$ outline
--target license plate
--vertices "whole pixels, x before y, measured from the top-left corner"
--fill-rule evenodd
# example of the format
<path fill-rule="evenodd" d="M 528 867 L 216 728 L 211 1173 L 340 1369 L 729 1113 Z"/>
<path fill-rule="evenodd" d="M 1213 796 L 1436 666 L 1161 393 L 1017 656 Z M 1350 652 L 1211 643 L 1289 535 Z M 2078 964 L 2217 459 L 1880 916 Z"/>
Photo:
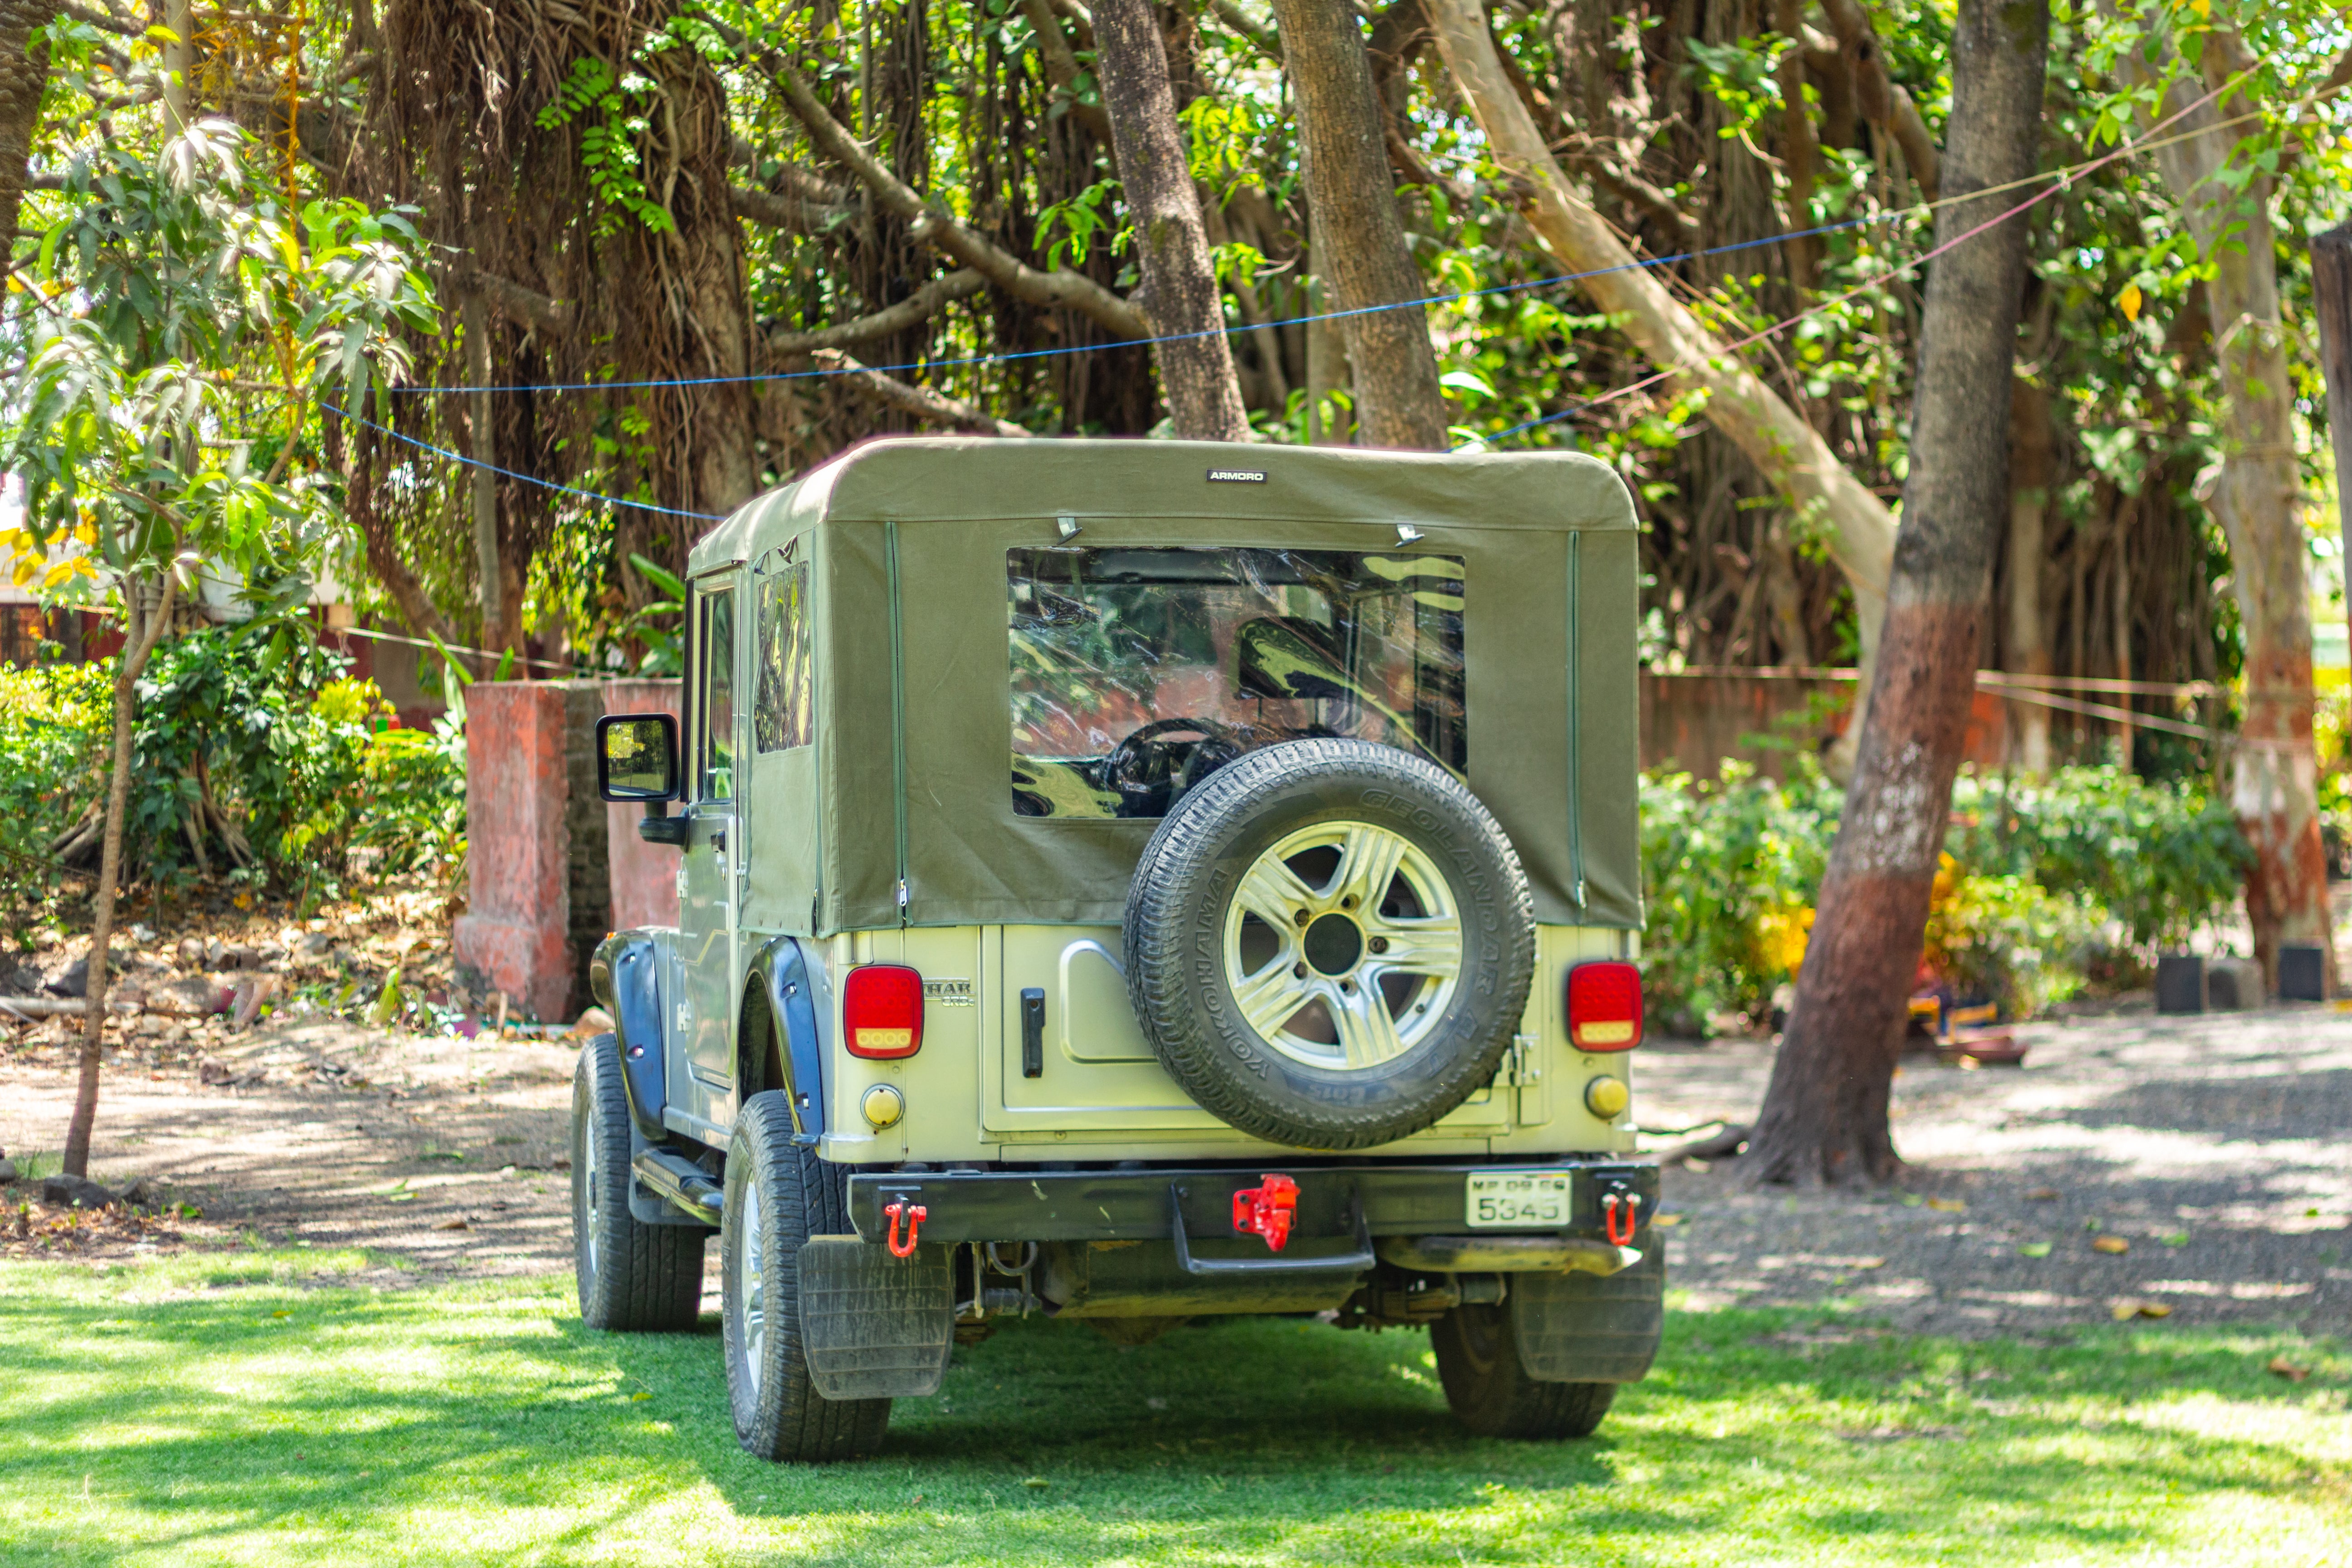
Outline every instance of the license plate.
<path fill-rule="evenodd" d="M 1465 1184 L 1465 1219 L 1472 1229 L 1564 1229 L 1570 1222 L 1570 1172 L 1563 1170 L 1518 1170 L 1469 1173 Z"/>

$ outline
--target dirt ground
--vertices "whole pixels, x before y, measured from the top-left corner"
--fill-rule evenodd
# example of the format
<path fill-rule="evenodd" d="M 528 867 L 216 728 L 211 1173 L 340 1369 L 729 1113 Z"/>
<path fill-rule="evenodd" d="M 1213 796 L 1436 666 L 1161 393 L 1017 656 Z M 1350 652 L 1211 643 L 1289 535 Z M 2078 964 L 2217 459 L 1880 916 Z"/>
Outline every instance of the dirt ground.
<path fill-rule="evenodd" d="M 2260 1321 L 2338 1332 L 2352 1320 L 2352 1171 L 2344 1139 L 2352 1121 L 2352 1012 L 2324 1005 L 2284 1005 L 2254 1012 L 2158 1017 L 2145 999 L 2105 1015 L 2021 1026 L 2025 1066 L 1970 1070 L 1910 1057 L 1895 1080 L 1893 1115 L 1897 1149 L 1911 1166 L 1900 1189 L 1866 1196 L 1741 1190 L 1738 1160 L 1666 1172 L 1664 1209 L 1681 1217 L 1671 1233 L 1670 1280 L 1705 1303 L 1780 1304 L 1841 1299 L 1906 1331 L 1968 1335 L 2017 1333 L 2108 1317 L 2138 1303 L 2179 1321 Z M 1751 1119 L 1771 1069 L 1771 1041 L 1645 1047 L 1635 1081 L 1643 1125 L 1672 1129 L 1712 1118 Z"/>
<path fill-rule="evenodd" d="M 235 1244 L 249 1235 L 273 1245 L 370 1248 L 387 1261 L 370 1274 L 383 1284 L 467 1274 L 539 1272 L 570 1266 L 568 1109 L 574 1046 L 559 1041 L 416 1037 L 332 1019 L 273 1023 L 178 1050 L 133 1047 L 105 1074 L 90 1175 L 117 1191 L 143 1176 L 174 1206 L 158 1235 L 96 1226 L 93 1235 L 16 1239 L 0 1225 L 0 1247 L 8 1255 L 115 1257 L 161 1246 Z M 1 1047 L 0 1145 L 41 1173 L 53 1173 L 74 1089 L 65 1046 Z M 201 1083 L 198 1069 L 209 1061 L 226 1084 Z M 34 1210 L 35 1228 L 58 1222 L 53 1211 Z M 22 1186 L 0 1191 L 0 1204 L 30 1195 Z"/>
<path fill-rule="evenodd" d="M 2260 1320 L 2333 1332 L 2352 1320 L 2352 1172 L 2342 1141 L 2352 1118 L 2352 1012 L 2309 1005 L 2183 1018 L 2157 1018 L 2143 1003 L 2104 1015 L 2025 1026 L 2026 1067 L 1967 1070 L 1912 1058 L 1895 1083 L 1895 1135 L 1911 1169 L 1900 1189 L 1865 1195 L 1741 1191 L 1737 1160 L 1665 1173 L 1672 1283 L 1700 1303 L 1793 1304 L 1839 1300 L 1905 1331 L 1969 1335 L 2028 1333 L 2146 1304 L 2180 1323 Z M 107 1076 L 91 1173 L 117 1188 L 142 1175 L 202 1214 L 143 1227 L 79 1223 L 36 1207 L 26 1238 L 0 1225 L 5 1255 L 114 1258 L 174 1246 L 232 1246 L 249 1235 L 275 1245 L 370 1248 L 382 1284 L 569 1268 L 566 1132 L 572 1047 L 566 1043 L 387 1035 L 346 1022 L 292 1019 L 175 1047 L 136 1044 Z M 1645 1046 L 1636 1064 L 1637 1109 L 1644 1126 L 1665 1129 L 1754 1113 L 1771 1062 L 1769 1040 Z M 0 1146 L 51 1172 L 73 1092 L 63 1046 L 0 1045 Z M 198 1060 L 211 1060 L 226 1085 L 199 1083 Z"/>

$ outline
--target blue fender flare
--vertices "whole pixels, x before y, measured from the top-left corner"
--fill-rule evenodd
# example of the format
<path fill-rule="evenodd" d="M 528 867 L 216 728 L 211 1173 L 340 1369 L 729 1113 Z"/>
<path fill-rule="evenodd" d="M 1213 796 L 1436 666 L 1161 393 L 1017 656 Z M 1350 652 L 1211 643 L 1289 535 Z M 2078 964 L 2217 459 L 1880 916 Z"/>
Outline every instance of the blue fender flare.
<path fill-rule="evenodd" d="M 798 939 L 780 935 L 764 945 L 751 961 L 746 988 L 756 987 L 765 1000 L 770 1015 L 782 1025 L 784 1049 L 780 1053 L 787 1082 L 772 1086 L 785 1091 L 793 1112 L 795 1144 L 814 1145 L 825 1130 L 824 1057 L 817 1004 L 814 969 Z M 739 1067 L 738 1083 L 756 1081 L 763 1065 L 751 1054 L 764 1051 L 764 1042 L 745 1040 L 739 1047 L 745 1058 Z"/>
<path fill-rule="evenodd" d="M 657 1143 L 667 1136 L 662 1120 L 666 1103 L 662 963 L 655 938 L 641 931 L 609 934 L 593 952 L 590 968 L 591 990 L 614 1021 L 632 1120 L 640 1136 Z"/>

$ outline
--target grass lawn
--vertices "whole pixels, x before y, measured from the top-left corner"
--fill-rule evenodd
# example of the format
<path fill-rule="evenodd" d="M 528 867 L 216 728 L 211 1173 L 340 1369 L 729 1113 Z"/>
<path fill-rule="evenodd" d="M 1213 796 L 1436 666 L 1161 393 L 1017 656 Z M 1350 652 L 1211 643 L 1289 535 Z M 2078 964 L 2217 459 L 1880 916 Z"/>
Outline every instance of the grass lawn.
<path fill-rule="evenodd" d="M 1284 1319 L 1213 1321 L 1124 1350 L 1076 1325 L 1018 1324 L 959 1356 L 941 1399 L 902 1403 L 884 1457 L 858 1465 L 797 1470 L 755 1463 L 733 1444 L 716 1335 L 633 1339 L 583 1331 L 564 1280 L 376 1293 L 334 1283 L 357 1257 L 258 1251 L 176 1258 L 104 1273 L 35 1264 L 0 1268 L 0 1563 L 2352 1563 L 2352 1359 L 2339 1343 L 2164 1324 L 2089 1329 L 2056 1345 L 1899 1339 L 1833 1312 L 1675 1312 L 1659 1372 L 1623 1394 L 1598 1437 L 1562 1446 L 1467 1441 L 1444 1412 L 1424 1333 L 1360 1335 Z M 2315 1373 L 2298 1385 L 2264 1371 L 2281 1351 Z"/>

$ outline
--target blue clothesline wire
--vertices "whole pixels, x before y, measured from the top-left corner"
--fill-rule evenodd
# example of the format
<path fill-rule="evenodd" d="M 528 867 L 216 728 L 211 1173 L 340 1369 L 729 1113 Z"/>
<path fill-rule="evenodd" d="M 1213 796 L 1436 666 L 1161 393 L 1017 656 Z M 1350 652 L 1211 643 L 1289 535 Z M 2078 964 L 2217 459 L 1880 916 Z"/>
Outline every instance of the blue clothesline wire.
<path fill-rule="evenodd" d="M 727 376 L 558 384 L 522 384 L 480 387 L 417 384 L 389 387 L 388 392 L 407 394 L 496 395 L 662 389 L 824 378 L 866 372 L 887 374 L 984 365 L 1241 334 L 1259 330 L 1314 323 L 1531 290 L 1628 270 L 1660 267 L 1905 219 L 1919 210 L 1906 208 L 1690 251 L 1633 260 L 1610 267 L 1415 299 L 1194 331 L 1110 342 L 898 363 Z"/>
<path fill-rule="evenodd" d="M 408 386 L 387 391 L 462 394 L 631 390 L 817 378 L 870 371 L 881 373 L 945 368 L 1096 352 L 1255 331 L 1258 326 L 1279 327 L 1524 291 L 1624 271 L 1663 266 L 1902 219 L 1916 210 L 1903 209 L 1702 249 L 1630 261 L 1614 266 L 1394 303 L 1369 306 L 1191 333 L 886 366 L 861 366 L 733 377 L 690 378 L 663 381 L 532 384 L 485 387 Z M 598 493 L 505 468 L 404 434 L 328 403 L 324 405 L 340 416 L 429 454 L 560 493 L 592 501 L 699 521 L 723 521 L 723 517 Z M 1570 418 L 1601 400 L 1597 398 L 1456 446 L 1454 450 L 1489 445 L 1538 426 Z"/>
<path fill-rule="evenodd" d="M 724 514 L 710 514 L 664 507 L 656 504 L 602 494 L 512 470 L 407 436 L 322 400 L 321 406 L 347 420 L 426 452 L 467 466 L 481 468 L 499 476 L 578 498 L 671 516 L 707 521 L 724 521 Z"/>

